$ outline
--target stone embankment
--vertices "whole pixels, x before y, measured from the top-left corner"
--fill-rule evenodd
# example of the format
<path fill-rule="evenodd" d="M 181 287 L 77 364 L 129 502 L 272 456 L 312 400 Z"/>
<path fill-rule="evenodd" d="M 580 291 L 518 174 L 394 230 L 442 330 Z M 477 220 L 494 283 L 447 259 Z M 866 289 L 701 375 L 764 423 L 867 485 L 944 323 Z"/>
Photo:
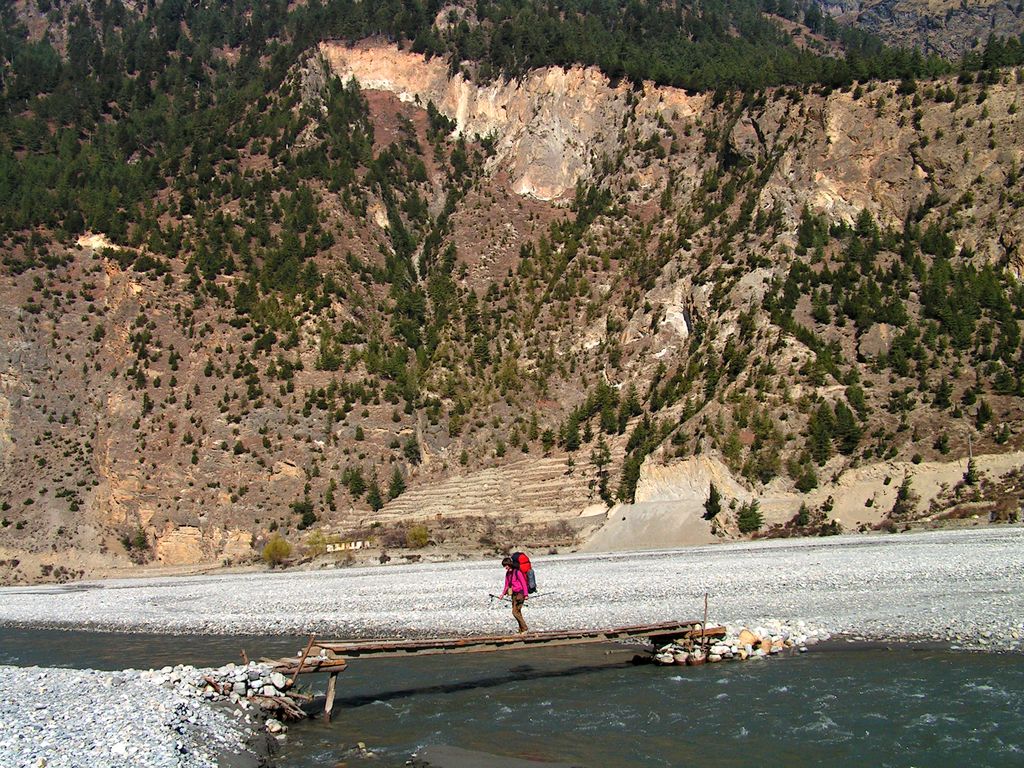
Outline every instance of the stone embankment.
<path fill-rule="evenodd" d="M 119 768 L 131 766 L 190 768 L 246 768 L 265 764 L 277 741 L 285 740 L 288 727 L 273 714 L 296 717 L 301 712 L 298 697 L 293 698 L 289 679 L 268 665 L 252 662 L 246 665 L 228 664 L 215 670 L 182 665 L 155 670 L 110 672 L 31 667 L 0 667 L 0 765 L 33 768 L 88 765 L 94 768 Z"/>

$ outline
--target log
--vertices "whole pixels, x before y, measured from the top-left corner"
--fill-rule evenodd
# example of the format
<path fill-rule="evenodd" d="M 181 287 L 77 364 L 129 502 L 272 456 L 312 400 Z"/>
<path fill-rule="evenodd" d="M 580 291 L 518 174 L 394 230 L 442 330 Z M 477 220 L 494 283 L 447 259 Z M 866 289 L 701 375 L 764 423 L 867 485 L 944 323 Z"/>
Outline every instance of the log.
<path fill-rule="evenodd" d="M 280 715 L 283 719 L 292 720 L 301 720 L 306 718 L 306 714 L 291 698 L 283 696 L 275 697 L 259 695 L 249 697 L 250 701 L 256 704 L 265 710 L 273 712 Z"/>
<path fill-rule="evenodd" d="M 343 671 L 347 666 L 347 662 L 343 659 L 329 659 L 318 657 L 308 659 L 302 670 L 303 673 L 309 673 L 339 671 Z M 271 662 L 275 671 L 292 677 L 296 677 L 298 673 L 295 663 L 292 659 L 284 659 Z"/>
<path fill-rule="evenodd" d="M 296 669 L 295 673 L 287 682 L 287 687 L 289 688 L 293 686 L 298 676 L 301 672 L 307 657 L 313 645 L 316 635 L 311 633 L 309 640 Z"/>

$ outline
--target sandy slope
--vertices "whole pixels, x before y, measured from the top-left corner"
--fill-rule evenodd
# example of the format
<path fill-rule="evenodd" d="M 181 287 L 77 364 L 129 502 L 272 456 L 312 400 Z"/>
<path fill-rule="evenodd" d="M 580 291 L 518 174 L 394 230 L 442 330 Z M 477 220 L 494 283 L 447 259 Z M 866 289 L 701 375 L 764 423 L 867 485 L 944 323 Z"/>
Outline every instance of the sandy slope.
<path fill-rule="evenodd" d="M 930 502 L 944 490 L 960 482 L 966 469 L 966 459 L 943 462 L 880 462 L 847 470 L 831 482 L 827 482 L 828 466 L 820 471 L 821 486 L 806 494 L 796 492 L 779 481 L 762 491 L 754 492 L 737 483 L 723 463 L 715 456 L 699 456 L 666 465 L 650 461 L 644 465 L 636 495 L 637 503 L 616 506 L 609 510 L 606 521 L 581 547 L 587 552 L 622 551 L 646 548 L 698 546 L 718 540 L 711 532 L 711 524 L 702 518 L 710 484 L 714 483 L 722 495 L 723 517 L 729 522 L 735 515 L 728 510 L 730 502 L 758 501 L 767 525 L 789 521 L 804 503 L 811 509 L 820 508 L 831 498 L 832 510 L 828 515 L 839 522 L 845 531 L 856 531 L 861 525 L 873 526 L 891 510 L 904 477 L 909 475 L 913 492 L 918 495 L 917 510 L 927 512 Z M 1024 466 L 1024 452 L 976 456 L 977 470 L 993 480 Z"/>

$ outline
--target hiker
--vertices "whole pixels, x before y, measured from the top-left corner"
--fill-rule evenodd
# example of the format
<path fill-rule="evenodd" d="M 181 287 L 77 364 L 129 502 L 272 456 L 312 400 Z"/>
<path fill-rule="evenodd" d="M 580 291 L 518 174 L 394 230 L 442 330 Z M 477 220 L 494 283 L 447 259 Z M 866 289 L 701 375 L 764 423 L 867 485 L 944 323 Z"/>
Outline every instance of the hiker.
<path fill-rule="evenodd" d="M 510 595 L 512 603 L 512 613 L 518 624 L 518 630 L 520 634 L 527 632 L 528 628 L 522 614 L 522 608 L 527 598 L 528 592 L 528 584 L 525 574 L 519 569 L 515 568 L 511 557 L 506 557 L 501 561 L 506 571 L 504 588 L 500 596 L 503 600 L 506 593 Z"/>

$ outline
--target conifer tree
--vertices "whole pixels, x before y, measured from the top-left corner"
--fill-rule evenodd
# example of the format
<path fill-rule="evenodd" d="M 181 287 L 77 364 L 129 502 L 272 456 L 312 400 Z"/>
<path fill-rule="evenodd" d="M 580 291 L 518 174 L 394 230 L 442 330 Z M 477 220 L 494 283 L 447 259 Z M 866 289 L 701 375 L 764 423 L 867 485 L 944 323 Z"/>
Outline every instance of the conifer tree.
<path fill-rule="evenodd" d="M 377 476 L 375 471 L 372 476 L 369 484 L 367 493 L 366 500 L 369 505 L 374 512 L 378 511 L 382 508 L 384 503 Z"/>
<path fill-rule="evenodd" d="M 707 499 L 704 504 L 705 512 L 703 516 L 705 520 L 712 520 L 721 510 L 721 495 L 715 484 L 711 482 L 709 488 L 709 494 Z"/>
<path fill-rule="evenodd" d="M 390 480 L 388 492 L 389 499 L 393 500 L 402 494 L 406 488 L 406 485 L 403 477 L 398 467 L 395 466 Z"/>
<path fill-rule="evenodd" d="M 595 468 L 597 479 L 597 487 L 600 498 L 608 504 L 612 504 L 612 499 L 609 487 L 609 476 L 608 467 L 611 461 L 611 456 L 610 449 L 605 439 L 603 434 L 601 434 L 595 447 L 591 452 L 590 459 Z"/>

